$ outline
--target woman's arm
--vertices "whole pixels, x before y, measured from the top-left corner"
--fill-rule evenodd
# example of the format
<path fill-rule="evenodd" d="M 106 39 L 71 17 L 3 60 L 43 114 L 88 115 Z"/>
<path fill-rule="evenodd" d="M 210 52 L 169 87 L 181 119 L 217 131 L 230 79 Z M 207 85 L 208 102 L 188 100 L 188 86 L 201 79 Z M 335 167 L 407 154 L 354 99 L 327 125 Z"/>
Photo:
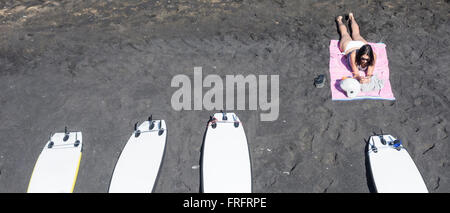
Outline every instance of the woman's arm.
<path fill-rule="evenodd" d="M 359 71 L 356 64 L 356 51 L 353 51 L 350 55 L 350 65 L 352 72 L 354 78 L 358 80 L 360 79 L 359 72 Z"/>
<path fill-rule="evenodd" d="M 375 52 L 373 52 L 374 59 L 373 64 L 374 65 L 369 66 L 367 72 L 366 76 L 369 77 L 373 76 L 373 73 L 376 62 L 377 57 L 376 56 Z"/>

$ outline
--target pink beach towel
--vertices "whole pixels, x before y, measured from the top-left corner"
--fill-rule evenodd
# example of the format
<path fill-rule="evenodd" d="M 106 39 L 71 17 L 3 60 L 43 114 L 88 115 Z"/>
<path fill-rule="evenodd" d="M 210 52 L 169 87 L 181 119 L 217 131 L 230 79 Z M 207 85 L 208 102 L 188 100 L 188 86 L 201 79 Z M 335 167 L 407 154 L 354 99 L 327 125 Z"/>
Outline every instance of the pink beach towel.
<path fill-rule="evenodd" d="M 357 97 L 353 98 L 348 98 L 345 93 L 340 87 L 339 84 L 341 79 L 346 76 L 350 77 L 352 76 L 351 69 L 348 63 L 347 57 L 339 51 L 338 40 L 331 40 L 330 45 L 330 85 L 332 96 L 332 100 L 352 100 L 367 99 L 390 100 L 395 100 L 389 79 L 389 71 L 387 55 L 386 50 L 386 45 L 382 43 L 369 43 L 376 54 L 377 55 L 377 59 L 374 70 L 374 75 L 378 76 L 378 78 L 383 80 L 385 86 L 380 90 L 373 91 L 369 92 L 360 92 Z M 365 76 L 365 72 L 360 72 L 360 76 Z"/>

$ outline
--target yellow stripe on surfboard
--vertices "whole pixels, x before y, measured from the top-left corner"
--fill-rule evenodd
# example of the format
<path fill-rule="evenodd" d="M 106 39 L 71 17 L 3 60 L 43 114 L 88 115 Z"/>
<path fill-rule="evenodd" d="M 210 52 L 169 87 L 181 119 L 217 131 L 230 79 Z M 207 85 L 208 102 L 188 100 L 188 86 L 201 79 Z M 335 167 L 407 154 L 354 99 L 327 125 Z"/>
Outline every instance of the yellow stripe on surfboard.
<path fill-rule="evenodd" d="M 73 193 L 77 178 L 80 165 L 82 156 L 82 152 L 80 152 L 80 154 L 79 161 L 77 166 L 75 175 L 73 184 L 72 188 L 70 192 Z"/>
<path fill-rule="evenodd" d="M 40 155 L 39 156 L 34 166 L 32 174 L 27 188 L 27 193 L 29 193 L 29 190 L 33 176 L 34 173 L 36 168 L 37 162 L 39 161 Z"/>

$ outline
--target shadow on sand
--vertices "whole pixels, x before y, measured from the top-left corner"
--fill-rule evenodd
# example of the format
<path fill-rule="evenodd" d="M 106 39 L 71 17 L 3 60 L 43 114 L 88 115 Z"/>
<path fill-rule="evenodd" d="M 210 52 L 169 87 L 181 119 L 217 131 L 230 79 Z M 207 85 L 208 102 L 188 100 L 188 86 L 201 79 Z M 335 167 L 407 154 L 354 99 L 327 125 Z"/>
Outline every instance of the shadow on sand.
<path fill-rule="evenodd" d="M 369 139 L 364 139 L 364 140 L 366 143 L 366 145 L 364 149 L 365 157 L 366 176 L 366 180 L 370 193 L 377 193 L 373 178 L 373 177 L 370 166 L 369 157 L 367 150 L 368 150 L 369 143 Z"/>

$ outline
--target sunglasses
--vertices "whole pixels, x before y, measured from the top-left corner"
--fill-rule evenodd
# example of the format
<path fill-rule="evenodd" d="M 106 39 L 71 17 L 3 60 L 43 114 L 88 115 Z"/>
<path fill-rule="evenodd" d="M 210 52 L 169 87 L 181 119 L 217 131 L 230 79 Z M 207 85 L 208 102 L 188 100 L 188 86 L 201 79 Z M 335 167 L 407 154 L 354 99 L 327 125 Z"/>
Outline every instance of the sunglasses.
<path fill-rule="evenodd" d="M 361 61 L 369 61 L 371 59 L 369 58 L 361 58 Z"/>

